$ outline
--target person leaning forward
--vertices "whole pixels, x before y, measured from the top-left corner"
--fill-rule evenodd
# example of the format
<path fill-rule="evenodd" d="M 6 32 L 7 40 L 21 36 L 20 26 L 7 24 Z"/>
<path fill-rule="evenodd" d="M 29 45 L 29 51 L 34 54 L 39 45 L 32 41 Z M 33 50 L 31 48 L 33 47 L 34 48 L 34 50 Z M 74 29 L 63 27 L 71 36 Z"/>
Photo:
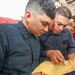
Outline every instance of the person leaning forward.
<path fill-rule="evenodd" d="M 48 31 L 48 26 L 51 22 L 53 18 L 54 20 L 55 14 L 55 5 L 53 1 L 54 0 L 29 0 L 26 7 L 25 11 L 25 15 L 23 16 L 23 20 L 18 22 L 17 24 L 0 24 L 0 74 L 2 75 L 6 74 L 4 75 L 31 75 L 32 70 L 33 71 L 39 64 L 40 47 L 38 39 L 37 35 L 38 36 L 39 36 L 43 33 Z M 42 75 L 40 74 L 42 73 L 38 72 L 33 74 L 32 75 Z"/>
<path fill-rule="evenodd" d="M 64 28 L 68 25 L 71 18 L 71 12 L 68 8 L 64 6 L 61 6 L 56 9 L 56 14 L 55 18 L 49 26 L 49 31 L 43 34 L 39 37 L 40 41 L 41 49 L 41 53 L 40 60 L 41 62 L 47 60 L 51 60 L 54 64 L 58 64 L 62 63 L 65 64 L 65 60 L 69 60 L 70 61 L 74 59 L 75 59 L 75 42 L 72 34 L 70 30 L 66 28 Z M 75 71 L 73 72 L 66 75 L 75 75 Z"/>

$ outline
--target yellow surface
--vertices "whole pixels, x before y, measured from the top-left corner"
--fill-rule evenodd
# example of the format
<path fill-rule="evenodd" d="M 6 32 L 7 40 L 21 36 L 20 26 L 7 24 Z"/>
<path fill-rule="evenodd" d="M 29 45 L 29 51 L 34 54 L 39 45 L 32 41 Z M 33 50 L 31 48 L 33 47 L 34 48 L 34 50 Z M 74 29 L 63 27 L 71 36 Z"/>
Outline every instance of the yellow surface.
<path fill-rule="evenodd" d="M 74 60 L 70 62 L 69 61 L 65 61 L 66 63 L 66 65 L 61 64 L 59 65 L 55 65 L 50 61 L 45 61 L 38 66 L 32 73 L 36 72 L 40 72 L 41 71 L 49 75 L 63 75 L 67 73 L 75 70 L 75 60 Z"/>

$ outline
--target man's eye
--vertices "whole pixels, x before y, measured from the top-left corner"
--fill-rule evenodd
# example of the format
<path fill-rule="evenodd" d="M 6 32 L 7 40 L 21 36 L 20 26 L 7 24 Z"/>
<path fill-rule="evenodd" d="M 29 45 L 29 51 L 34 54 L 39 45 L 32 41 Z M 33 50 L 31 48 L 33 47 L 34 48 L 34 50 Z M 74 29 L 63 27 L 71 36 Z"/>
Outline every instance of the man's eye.
<path fill-rule="evenodd" d="M 47 24 L 43 23 L 42 24 L 43 26 L 47 26 Z"/>
<path fill-rule="evenodd" d="M 58 24 L 57 22 L 58 26 L 63 26 L 64 28 L 68 25 L 65 25 L 59 22 Z"/>
<path fill-rule="evenodd" d="M 62 24 L 58 23 L 56 23 L 60 26 Z"/>
<path fill-rule="evenodd" d="M 66 25 L 64 25 L 64 28 L 68 26 Z"/>
<path fill-rule="evenodd" d="M 59 26 L 63 25 L 59 22 L 56 24 Z"/>
<path fill-rule="evenodd" d="M 50 25 L 51 24 L 45 21 L 43 21 L 42 23 L 43 27 L 44 25 L 45 27 Z"/>

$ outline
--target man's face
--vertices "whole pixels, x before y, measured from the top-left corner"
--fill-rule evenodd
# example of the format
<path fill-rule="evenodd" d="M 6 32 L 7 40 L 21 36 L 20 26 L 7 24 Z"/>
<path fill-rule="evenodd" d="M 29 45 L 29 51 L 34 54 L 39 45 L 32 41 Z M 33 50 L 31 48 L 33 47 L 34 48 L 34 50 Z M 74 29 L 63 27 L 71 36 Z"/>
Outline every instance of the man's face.
<path fill-rule="evenodd" d="M 29 31 L 33 34 L 37 36 L 39 36 L 43 33 L 48 31 L 48 27 L 50 24 L 52 20 L 53 19 L 50 19 L 47 15 L 43 14 L 44 15 L 39 15 L 35 16 L 31 15 L 28 26 Z"/>
<path fill-rule="evenodd" d="M 68 25 L 69 21 L 69 19 L 61 15 L 57 14 L 55 17 L 55 18 L 50 26 L 52 29 L 51 29 L 54 34 L 58 34 Z"/>

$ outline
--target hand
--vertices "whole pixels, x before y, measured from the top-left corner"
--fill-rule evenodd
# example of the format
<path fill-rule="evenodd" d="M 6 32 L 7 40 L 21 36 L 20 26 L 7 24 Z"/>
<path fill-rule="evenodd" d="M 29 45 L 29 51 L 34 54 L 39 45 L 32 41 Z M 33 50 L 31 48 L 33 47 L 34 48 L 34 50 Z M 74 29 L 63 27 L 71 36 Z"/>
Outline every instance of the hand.
<path fill-rule="evenodd" d="M 44 72 L 36 72 L 31 75 L 49 75 L 44 73 L 42 73 Z"/>
<path fill-rule="evenodd" d="M 61 63 L 65 64 L 65 61 L 63 60 L 65 60 L 63 55 L 62 54 L 59 50 L 48 50 L 47 55 L 51 60 L 54 64 L 60 64 Z"/>
<path fill-rule="evenodd" d="M 41 73 L 40 72 L 36 72 L 31 75 L 41 75 Z"/>
<path fill-rule="evenodd" d="M 75 60 L 75 54 L 69 54 L 68 57 L 69 61 L 73 60 L 74 58 Z"/>

